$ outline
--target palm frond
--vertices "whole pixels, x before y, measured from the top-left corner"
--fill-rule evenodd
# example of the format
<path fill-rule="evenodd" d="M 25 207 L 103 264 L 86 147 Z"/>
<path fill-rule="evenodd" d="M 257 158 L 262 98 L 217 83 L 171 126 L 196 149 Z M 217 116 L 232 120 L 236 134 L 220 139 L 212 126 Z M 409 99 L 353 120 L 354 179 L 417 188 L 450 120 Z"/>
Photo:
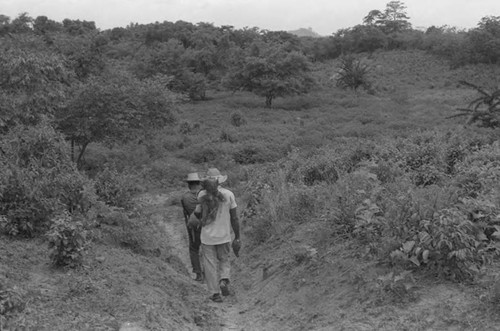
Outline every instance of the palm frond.
<path fill-rule="evenodd" d="M 476 90 L 480 93 L 488 97 L 492 95 L 480 87 L 472 83 L 468 82 L 464 80 L 460 80 L 459 83 L 466 86 L 471 87 Z"/>

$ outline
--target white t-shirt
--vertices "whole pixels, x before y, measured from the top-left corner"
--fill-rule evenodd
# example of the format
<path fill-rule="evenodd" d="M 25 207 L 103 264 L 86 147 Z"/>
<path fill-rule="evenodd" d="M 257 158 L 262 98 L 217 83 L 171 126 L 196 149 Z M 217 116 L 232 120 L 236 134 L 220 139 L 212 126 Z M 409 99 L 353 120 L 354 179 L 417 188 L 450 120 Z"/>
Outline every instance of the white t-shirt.
<path fill-rule="evenodd" d="M 225 201 L 220 203 L 215 219 L 212 223 L 202 227 L 200 238 L 202 244 L 209 245 L 215 245 L 227 243 L 232 241 L 231 232 L 230 214 L 229 210 L 237 207 L 234 195 L 231 191 L 219 186 L 218 191 L 223 194 Z M 202 196 L 206 195 L 206 190 L 201 190 L 198 196 L 198 202 Z M 197 213 L 201 213 L 201 205 L 197 204 L 195 211 Z"/>

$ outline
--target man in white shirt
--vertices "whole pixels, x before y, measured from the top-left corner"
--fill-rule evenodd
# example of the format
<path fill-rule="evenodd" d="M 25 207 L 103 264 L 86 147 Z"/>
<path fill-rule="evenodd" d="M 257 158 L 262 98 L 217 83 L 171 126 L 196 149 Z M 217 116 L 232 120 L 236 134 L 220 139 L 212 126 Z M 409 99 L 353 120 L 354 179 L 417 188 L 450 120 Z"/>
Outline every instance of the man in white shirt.
<path fill-rule="evenodd" d="M 223 296 L 229 295 L 230 269 L 230 263 L 229 259 L 231 248 L 231 241 L 234 253 L 238 256 L 238 253 L 241 246 L 240 239 L 240 235 L 239 222 L 237 214 L 237 206 L 234 195 L 231 191 L 218 185 L 227 180 L 227 175 L 221 175 L 220 171 L 214 167 L 208 170 L 205 179 L 205 189 L 201 191 L 198 196 L 198 204 L 194 212 L 197 218 L 201 220 L 202 227 L 200 236 L 201 244 L 202 258 L 207 286 L 211 294 L 210 299 L 215 302 L 222 302 L 221 292 Z M 214 208 L 207 210 L 209 202 L 213 203 Z M 232 238 L 231 229 L 234 233 L 234 241 Z M 210 185 L 214 185 L 214 189 L 209 189 Z"/>

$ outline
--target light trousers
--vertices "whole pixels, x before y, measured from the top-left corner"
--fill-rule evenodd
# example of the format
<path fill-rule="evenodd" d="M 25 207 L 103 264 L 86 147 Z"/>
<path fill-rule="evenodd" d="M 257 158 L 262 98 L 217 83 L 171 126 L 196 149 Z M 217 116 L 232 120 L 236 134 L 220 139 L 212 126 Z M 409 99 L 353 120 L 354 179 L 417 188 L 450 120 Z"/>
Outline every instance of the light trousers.
<path fill-rule="evenodd" d="M 203 244 L 201 245 L 202 259 L 204 267 L 205 278 L 209 292 L 212 294 L 220 292 L 219 281 L 222 279 L 230 279 L 230 262 L 229 258 L 230 254 L 230 243 L 223 243 L 225 244 L 213 245 L 207 245 Z"/>

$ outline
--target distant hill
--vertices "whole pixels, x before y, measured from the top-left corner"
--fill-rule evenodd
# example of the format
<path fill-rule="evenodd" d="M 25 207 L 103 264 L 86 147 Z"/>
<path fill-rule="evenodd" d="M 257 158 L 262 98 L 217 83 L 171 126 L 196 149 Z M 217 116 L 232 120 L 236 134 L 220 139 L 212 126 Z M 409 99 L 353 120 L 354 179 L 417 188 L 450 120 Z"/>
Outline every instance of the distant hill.
<path fill-rule="evenodd" d="M 315 37 L 313 38 L 321 37 L 321 35 L 320 35 L 314 31 L 313 31 L 311 27 L 307 28 L 300 28 L 296 30 L 291 31 L 287 31 L 290 33 L 295 35 L 299 37 Z"/>

